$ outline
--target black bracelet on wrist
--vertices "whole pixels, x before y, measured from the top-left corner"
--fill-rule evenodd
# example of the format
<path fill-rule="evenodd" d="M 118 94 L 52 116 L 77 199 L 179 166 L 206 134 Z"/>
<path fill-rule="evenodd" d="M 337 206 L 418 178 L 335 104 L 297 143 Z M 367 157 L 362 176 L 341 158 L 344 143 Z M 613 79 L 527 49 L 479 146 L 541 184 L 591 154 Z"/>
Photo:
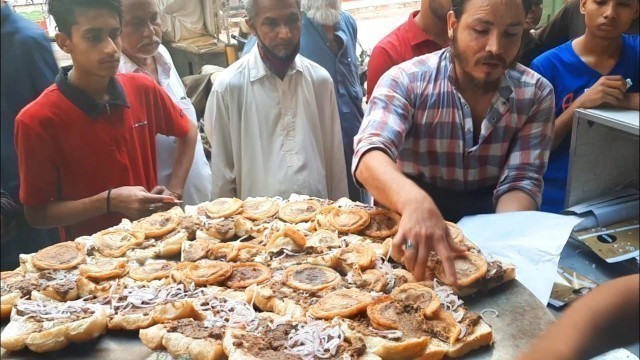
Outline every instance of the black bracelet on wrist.
<path fill-rule="evenodd" d="M 110 202 L 110 196 L 112 190 L 114 190 L 110 188 L 107 192 L 106 202 L 106 206 L 107 214 L 109 214 L 111 213 Z"/>

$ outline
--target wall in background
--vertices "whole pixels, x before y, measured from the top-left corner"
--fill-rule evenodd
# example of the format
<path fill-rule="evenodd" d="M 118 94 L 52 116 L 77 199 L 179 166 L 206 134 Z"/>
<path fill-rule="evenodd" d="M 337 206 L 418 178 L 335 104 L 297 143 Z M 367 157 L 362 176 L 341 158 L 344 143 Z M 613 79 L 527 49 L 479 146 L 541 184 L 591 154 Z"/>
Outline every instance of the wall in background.
<path fill-rule="evenodd" d="M 540 25 L 541 26 L 547 23 L 550 19 L 564 4 L 566 0 L 543 0 L 543 13 Z"/>

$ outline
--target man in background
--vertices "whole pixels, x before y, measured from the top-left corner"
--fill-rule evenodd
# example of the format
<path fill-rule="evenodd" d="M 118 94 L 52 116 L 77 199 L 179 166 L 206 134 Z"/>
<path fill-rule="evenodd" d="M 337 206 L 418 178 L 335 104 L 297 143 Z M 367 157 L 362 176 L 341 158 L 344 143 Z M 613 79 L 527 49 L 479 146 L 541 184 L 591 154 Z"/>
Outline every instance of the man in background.
<path fill-rule="evenodd" d="M 353 153 L 353 139 L 359 130 L 363 116 L 363 110 L 362 106 L 363 92 L 359 80 L 359 65 L 356 51 L 357 37 L 357 25 L 355 19 L 347 12 L 341 10 L 341 0 L 302 0 L 301 7 L 303 13 L 300 46 L 300 55 L 318 64 L 328 71 L 334 83 L 342 132 L 342 136 L 347 172 L 347 177 L 350 199 L 356 201 L 367 202 L 366 192 L 362 190 L 355 184 L 350 170 Z M 244 56 L 256 45 L 256 37 L 252 36 L 247 43 L 243 51 Z"/>
<path fill-rule="evenodd" d="M 537 40 L 534 35 L 534 31 L 538 26 L 541 20 L 542 14 L 543 13 L 542 0 L 532 0 L 532 8 L 525 21 L 525 32 L 524 30 L 520 51 L 520 56 L 518 62 L 523 65 L 528 67 L 533 59 L 540 54 L 539 52 L 534 50 L 537 48 Z"/>
<path fill-rule="evenodd" d="M 1 188 L 6 192 L 3 196 L 3 204 L 14 203 L 11 219 L 12 231 L 2 233 L 2 270 L 15 269 L 18 265 L 18 255 L 22 253 L 31 253 L 58 241 L 57 231 L 35 229 L 27 224 L 18 201 L 20 184 L 17 157 L 14 140 L 14 132 L 15 118 L 21 109 L 40 95 L 44 89 L 53 83 L 58 70 L 49 39 L 40 27 L 20 15 L 13 12 L 11 8 L 6 2 L 2 0 L 1 15 L 1 78 L 1 107 Z"/>
<path fill-rule="evenodd" d="M 212 145 L 211 162 L 215 197 L 231 197 L 280 196 L 286 198 L 293 193 L 332 199 L 348 196 L 346 172 L 341 129 L 333 82 L 328 72 L 319 65 L 299 55 L 302 14 L 298 0 L 245 0 L 247 22 L 258 42 L 249 53 L 220 73 L 216 79 L 205 110 L 205 131 Z"/>
<path fill-rule="evenodd" d="M 359 80 L 359 70 L 358 57 L 356 52 L 357 34 L 357 27 L 355 19 L 348 13 L 341 10 L 341 0 L 302 0 L 302 10 L 304 14 L 302 20 L 302 32 L 300 46 L 300 54 L 318 64 L 328 71 L 334 83 L 342 132 L 342 136 L 349 191 L 349 197 L 355 201 L 365 201 L 364 192 L 354 182 L 350 171 L 353 154 L 353 140 L 359 129 L 362 121 L 363 115 L 362 103 L 363 95 Z"/>
<path fill-rule="evenodd" d="M 63 67 L 50 87 L 16 116 L 15 138 L 21 180 L 20 199 L 24 205 L 25 215 L 30 224 L 42 228 L 59 227 L 62 240 L 73 240 L 79 236 L 90 235 L 117 224 L 125 217 L 132 220 L 151 215 L 155 211 L 171 207 L 181 196 L 193 158 L 197 134 L 197 129 L 159 85 L 146 75 L 136 74 L 116 74 L 120 63 L 122 9 L 121 0 L 48 0 L 48 11 L 57 24 L 56 40 L 59 48 L 71 56 L 73 65 Z M 155 141 L 157 134 L 175 136 L 178 148 L 171 183 L 168 187 L 157 186 L 156 148 Z"/>
<path fill-rule="evenodd" d="M 543 27 L 535 32 L 536 37 L 539 49 L 535 51 L 539 54 L 561 45 L 568 41 L 583 35 L 585 33 L 586 27 L 584 14 L 580 10 L 580 0 L 569 0 Z M 629 34 L 639 34 L 639 25 L 637 17 L 625 32 Z M 530 57 L 535 59 L 535 56 Z"/>
<path fill-rule="evenodd" d="M 640 57 L 640 41 L 638 35 L 623 34 L 631 23 L 637 19 L 639 10 L 638 0 L 580 0 L 580 9 L 585 14 L 586 30 L 583 35 L 562 45 L 544 53 L 532 62 L 531 69 L 543 76 L 553 85 L 555 92 L 555 117 L 553 146 L 547 171 L 544 176 L 544 189 L 541 210 L 549 212 L 558 213 L 564 210 L 569 163 L 572 126 L 575 110 L 579 108 L 592 108 L 603 106 L 638 110 L 640 106 L 640 74 L 638 68 Z"/>
<path fill-rule="evenodd" d="M 447 32 L 447 15 L 451 8 L 451 0 L 422 0 L 420 10 L 411 13 L 408 20 L 387 35 L 373 48 L 367 70 L 367 102 L 371 98 L 373 91 L 381 76 L 392 67 L 418 56 L 433 52 L 449 46 L 449 40 Z"/>
<path fill-rule="evenodd" d="M 122 55 L 118 72 L 123 73 L 140 73 L 151 77 L 164 89 L 171 98 L 182 110 L 193 124 L 197 125 L 196 111 L 186 94 L 184 86 L 179 76 L 168 51 L 161 43 L 161 24 L 157 5 L 155 0 L 123 0 Z M 201 139 L 198 136 L 192 165 L 184 188 L 182 200 L 188 205 L 192 205 L 211 200 L 212 193 L 211 170 L 205 155 Z M 156 150 L 158 178 L 158 184 L 162 186 L 168 186 L 170 181 L 177 149 L 176 138 L 157 134 L 156 139 Z"/>

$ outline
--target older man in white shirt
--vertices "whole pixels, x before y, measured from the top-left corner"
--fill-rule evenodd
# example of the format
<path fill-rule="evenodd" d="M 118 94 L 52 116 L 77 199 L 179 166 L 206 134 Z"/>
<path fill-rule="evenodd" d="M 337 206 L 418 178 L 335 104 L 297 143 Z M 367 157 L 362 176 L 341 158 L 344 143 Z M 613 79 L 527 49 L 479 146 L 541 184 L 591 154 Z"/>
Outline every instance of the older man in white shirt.
<path fill-rule="evenodd" d="M 348 196 L 341 130 L 333 84 L 329 72 L 298 54 L 301 26 L 300 3 L 295 0 L 245 0 L 245 7 L 249 19 L 247 23 L 258 40 L 258 45 L 247 55 L 219 74 L 209 97 L 204 116 L 205 130 L 212 145 L 211 162 L 215 197 L 221 197 L 288 196 L 293 193 L 333 199 Z"/>
<path fill-rule="evenodd" d="M 189 119 L 197 125 L 196 112 L 190 100 L 186 95 L 185 89 L 166 48 L 161 45 L 161 25 L 157 6 L 155 0 L 123 0 L 122 53 L 119 69 L 120 73 L 141 73 L 153 77 L 182 109 Z M 192 165 L 185 186 L 183 194 L 179 194 L 187 205 L 193 205 L 212 199 L 212 193 L 211 170 L 204 153 L 202 142 L 198 137 Z M 156 142 L 158 181 L 158 185 L 165 185 L 169 182 L 176 153 L 176 142 L 175 138 L 157 134 Z"/>

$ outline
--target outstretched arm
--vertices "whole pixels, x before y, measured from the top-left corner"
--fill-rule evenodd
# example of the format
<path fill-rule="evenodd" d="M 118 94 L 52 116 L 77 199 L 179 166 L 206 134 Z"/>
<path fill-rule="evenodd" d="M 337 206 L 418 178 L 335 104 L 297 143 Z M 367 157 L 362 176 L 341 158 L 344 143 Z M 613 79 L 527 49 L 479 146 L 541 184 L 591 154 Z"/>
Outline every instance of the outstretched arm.
<path fill-rule="evenodd" d="M 635 274 L 610 281 L 596 288 L 583 298 L 578 300 L 562 315 L 558 321 L 549 328 L 536 340 L 532 344 L 529 350 L 520 356 L 520 360 L 548 359 L 561 359 L 566 360 L 591 358 L 607 351 L 637 342 L 640 335 L 638 324 L 640 320 L 640 313 L 638 305 L 640 301 L 640 275 Z"/>

